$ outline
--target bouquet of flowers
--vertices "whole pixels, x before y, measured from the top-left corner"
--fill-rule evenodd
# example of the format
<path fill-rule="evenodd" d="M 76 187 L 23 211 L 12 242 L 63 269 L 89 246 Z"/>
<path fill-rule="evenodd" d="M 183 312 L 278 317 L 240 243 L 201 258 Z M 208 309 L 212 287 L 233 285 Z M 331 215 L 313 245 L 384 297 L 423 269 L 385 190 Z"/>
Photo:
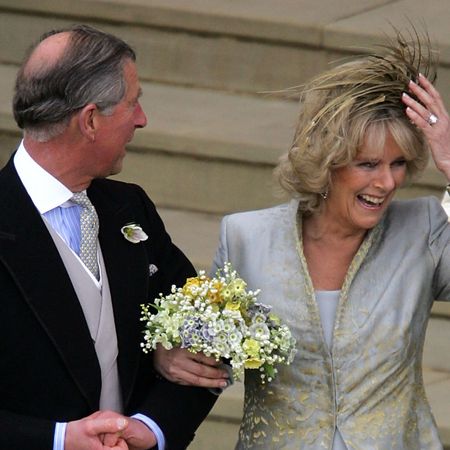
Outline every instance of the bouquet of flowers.
<path fill-rule="evenodd" d="M 246 369 L 258 369 L 261 373 L 262 382 L 271 381 L 277 373 L 276 364 L 291 364 L 295 354 L 295 342 L 288 327 L 281 323 L 280 319 L 272 313 L 270 307 L 257 302 L 257 296 L 260 291 L 246 291 L 246 284 L 232 267 L 230 263 L 225 263 L 223 269 L 219 269 L 214 278 L 207 277 L 204 271 L 200 271 L 198 276 L 188 279 L 183 287 L 172 286 L 171 294 L 155 299 L 155 304 L 142 305 L 142 315 L 141 320 L 145 322 L 144 341 L 141 345 L 145 353 L 160 344 L 168 350 L 177 345 L 194 353 L 202 352 L 217 359 L 225 359 L 231 366 L 233 378 L 239 380 Z"/>

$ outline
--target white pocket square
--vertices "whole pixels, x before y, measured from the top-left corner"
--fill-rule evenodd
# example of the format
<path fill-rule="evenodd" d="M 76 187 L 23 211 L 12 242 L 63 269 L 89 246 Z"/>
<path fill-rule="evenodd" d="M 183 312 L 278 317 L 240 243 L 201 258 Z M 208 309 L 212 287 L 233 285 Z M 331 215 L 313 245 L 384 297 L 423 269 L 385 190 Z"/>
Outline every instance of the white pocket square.
<path fill-rule="evenodd" d="M 149 267 L 149 276 L 153 276 L 158 270 L 158 267 L 156 265 L 152 264 L 150 264 Z"/>

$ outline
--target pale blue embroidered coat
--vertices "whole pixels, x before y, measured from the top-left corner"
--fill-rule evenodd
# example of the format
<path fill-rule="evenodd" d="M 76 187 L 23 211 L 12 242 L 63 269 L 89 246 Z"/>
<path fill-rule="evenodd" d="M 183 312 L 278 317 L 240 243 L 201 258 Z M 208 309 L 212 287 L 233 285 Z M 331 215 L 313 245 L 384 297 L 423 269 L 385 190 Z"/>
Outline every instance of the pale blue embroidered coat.
<path fill-rule="evenodd" d="M 369 233 L 352 262 L 343 285 L 336 316 L 332 350 L 328 350 L 324 340 L 317 305 L 302 249 L 301 226 L 297 226 L 297 202 L 263 210 L 236 214 L 225 217 L 222 223 L 220 246 L 215 257 L 215 267 L 229 260 L 252 289 L 261 288 L 260 301 L 272 305 L 274 309 L 288 324 L 297 340 L 298 352 L 292 365 L 281 369 L 277 379 L 271 384 L 261 385 L 257 371 L 247 370 L 244 416 L 239 435 L 238 449 L 277 449 L 314 450 L 331 448 L 334 430 L 338 427 L 349 450 L 358 449 L 438 450 L 442 447 L 423 387 L 421 363 L 424 338 L 430 310 L 434 299 L 450 300 L 450 228 L 439 202 L 432 197 L 408 201 L 393 202 L 380 223 Z"/>

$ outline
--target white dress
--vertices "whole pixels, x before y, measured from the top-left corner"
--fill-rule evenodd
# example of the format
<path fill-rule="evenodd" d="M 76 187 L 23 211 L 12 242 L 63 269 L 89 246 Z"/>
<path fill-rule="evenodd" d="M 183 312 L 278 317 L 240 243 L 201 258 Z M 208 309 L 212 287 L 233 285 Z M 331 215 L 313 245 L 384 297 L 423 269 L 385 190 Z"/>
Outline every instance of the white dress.
<path fill-rule="evenodd" d="M 325 341 L 330 350 L 332 347 L 333 332 L 335 319 L 337 306 L 339 301 L 340 290 L 336 290 L 334 291 L 315 291 L 316 299 L 318 305 Z M 347 447 L 344 442 L 338 428 L 336 428 L 333 441 L 332 450 L 347 450 Z"/>

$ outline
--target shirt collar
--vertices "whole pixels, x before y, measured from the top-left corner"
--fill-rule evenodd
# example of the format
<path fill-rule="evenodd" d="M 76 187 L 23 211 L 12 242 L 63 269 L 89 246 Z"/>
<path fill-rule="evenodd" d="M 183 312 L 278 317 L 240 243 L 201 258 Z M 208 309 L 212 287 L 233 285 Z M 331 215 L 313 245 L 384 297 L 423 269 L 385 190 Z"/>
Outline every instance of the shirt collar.
<path fill-rule="evenodd" d="M 20 179 L 35 206 L 41 215 L 59 206 L 72 206 L 70 205 L 63 205 L 71 198 L 73 194 L 70 190 L 44 169 L 32 158 L 26 150 L 22 141 L 14 157 L 14 164 Z"/>

